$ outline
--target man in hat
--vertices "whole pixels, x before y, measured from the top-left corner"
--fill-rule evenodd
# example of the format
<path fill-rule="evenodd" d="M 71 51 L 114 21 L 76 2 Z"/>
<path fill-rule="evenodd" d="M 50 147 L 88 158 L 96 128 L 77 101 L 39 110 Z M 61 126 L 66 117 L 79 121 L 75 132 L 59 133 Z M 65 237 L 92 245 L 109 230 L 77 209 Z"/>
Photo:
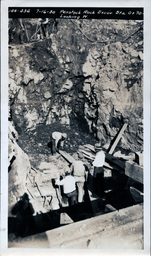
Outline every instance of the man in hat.
<path fill-rule="evenodd" d="M 105 160 L 105 154 L 103 150 L 104 149 L 99 149 L 99 150 L 96 154 L 95 159 L 92 164 L 93 164 L 94 168 L 93 178 L 94 180 L 94 193 L 95 193 L 99 196 L 104 197 L 104 171 L 103 167 Z"/>
<path fill-rule="evenodd" d="M 64 146 L 64 142 L 67 137 L 67 134 L 65 133 L 63 133 L 56 131 L 54 132 L 53 132 L 51 136 L 52 144 L 52 154 L 56 153 L 57 150 L 59 150 L 59 148 L 63 148 Z"/>

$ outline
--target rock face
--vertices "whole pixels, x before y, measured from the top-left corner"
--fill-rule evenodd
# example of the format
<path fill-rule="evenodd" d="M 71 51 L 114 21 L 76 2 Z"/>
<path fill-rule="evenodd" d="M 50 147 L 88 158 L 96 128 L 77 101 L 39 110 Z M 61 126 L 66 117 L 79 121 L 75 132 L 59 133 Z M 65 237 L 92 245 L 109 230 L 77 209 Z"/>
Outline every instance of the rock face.
<path fill-rule="evenodd" d="M 8 145 L 8 182 L 9 186 L 8 187 L 8 195 L 9 193 L 8 200 L 8 213 L 10 216 L 12 207 L 17 201 L 26 191 L 27 190 L 25 184 L 27 175 L 30 170 L 30 162 L 27 154 L 21 149 L 17 143 L 18 135 L 14 128 L 13 124 L 10 121 L 9 124 Z"/>
<path fill-rule="evenodd" d="M 91 50 L 83 67 L 83 71 L 86 76 L 91 76 L 91 78 L 86 79 L 84 85 L 86 89 L 87 96 L 89 99 L 89 107 L 87 106 L 86 116 L 93 121 L 88 121 L 90 126 L 96 124 L 97 130 L 97 137 L 106 142 L 106 135 L 113 139 L 117 133 L 117 131 L 125 121 L 128 121 L 129 126 L 124 140 L 122 141 L 123 147 L 135 150 L 136 144 L 141 144 L 143 133 L 139 136 L 142 125 L 142 121 L 143 114 L 142 110 L 143 96 L 143 92 L 142 83 L 139 81 L 142 79 L 141 74 L 132 73 L 131 69 L 132 69 L 133 52 L 128 45 L 126 49 L 123 53 L 123 47 L 121 42 L 115 42 L 108 47 L 105 47 L 100 55 L 97 49 L 91 49 Z M 135 64 L 136 66 L 140 65 L 140 60 L 138 54 L 135 53 Z M 138 81 L 134 81 L 134 74 L 139 77 Z M 92 95 L 94 103 L 92 106 Z M 132 144 L 130 148 L 129 142 Z M 89 91 L 87 89 L 89 84 Z M 129 53 L 125 53 L 129 51 Z"/>
<path fill-rule="evenodd" d="M 51 125 L 57 121 L 69 127 L 74 123 L 78 123 L 84 127 L 85 132 L 93 133 L 95 137 L 103 143 L 107 141 L 111 142 L 125 121 L 128 122 L 128 126 L 123 137 L 120 142 L 121 147 L 132 150 L 142 151 L 143 147 L 143 38 L 142 23 L 136 21 L 116 20 L 111 21 L 109 20 L 62 20 L 58 19 L 54 21 L 50 19 L 49 28 L 49 37 L 43 40 L 39 40 L 36 36 L 34 42 L 32 35 L 36 32 L 37 19 L 23 20 L 30 36 L 30 43 L 19 44 L 17 31 L 14 36 L 14 40 L 10 43 L 9 52 L 9 100 L 12 118 L 18 132 L 32 130 L 36 128 L 39 124 Z"/>

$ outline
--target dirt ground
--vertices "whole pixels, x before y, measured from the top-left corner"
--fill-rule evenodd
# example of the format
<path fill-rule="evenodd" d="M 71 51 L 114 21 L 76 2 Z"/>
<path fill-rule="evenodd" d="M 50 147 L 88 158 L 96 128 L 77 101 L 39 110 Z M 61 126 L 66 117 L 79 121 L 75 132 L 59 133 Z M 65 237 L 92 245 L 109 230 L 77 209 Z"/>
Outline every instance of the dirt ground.
<path fill-rule="evenodd" d="M 103 201 L 102 198 L 96 197 L 94 198 L 90 196 L 93 192 L 92 185 L 92 174 L 90 170 L 88 182 L 85 187 L 85 193 L 84 202 L 70 207 L 64 201 L 61 195 L 61 192 L 59 188 L 55 189 L 51 180 L 60 177 L 69 167 L 68 163 L 58 152 L 56 155 L 52 155 L 48 144 L 50 140 L 50 136 L 53 131 L 58 131 L 65 132 L 69 135 L 65 142 L 64 151 L 74 157 L 80 145 L 89 144 L 93 145 L 97 142 L 95 138 L 89 134 L 79 131 L 78 133 L 76 129 L 70 129 L 64 126 L 59 126 L 55 123 L 52 127 L 45 125 L 39 125 L 37 129 L 20 134 L 18 142 L 20 146 L 29 156 L 32 168 L 27 178 L 27 187 L 31 202 L 35 210 L 34 214 L 28 221 L 22 230 L 19 230 L 19 235 L 17 229 L 20 225 L 15 218 L 9 218 L 8 222 L 9 230 L 9 242 L 10 246 L 15 246 L 12 244 L 18 244 L 23 237 L 26 237 L 50 230 L 61 226 L 103 214 L 108 212 L 106 205 L 110 205 L 116 209 L 120 209 L 135 204 L 135 203 L 128 189 L 126 189 L 127 179 L 122 175 L 118 175 L 116 180 L 109 176 L 105 178 L 106 201 Z M 84 158 L 83 159 L 84 163 L 88 165 L 91 169 L 91 163 Z"/>
<path fill-rule="evenodd" d="M 34 130 L 23 132 L 19 135 L 19 144 L 20 146 L 28 155 L 30 157 L 31 165 L 36 168 L 41 162 L 46 161 L 50 162 L 52 157 L 50 148 L 48 146 L 49 140 L 50 142 L 50 137 L 53 131 L 65 132 L 68 136 L 64 144 L 64 151 L 74 156 L 79 146 L 82 145 L 89 143 L 93 145 L 97 142 L 96 138 L 93 137 L 93 134 L 88 133 L 84 131 L 81 124 L 81 129 L 79 126 L 78 129 L 74 126 L 70 128 L 68 126 L 62 125 L 59 123 L 55 123 L 51 125 L 53 126 L 42 124 L 40 125 Z"/>

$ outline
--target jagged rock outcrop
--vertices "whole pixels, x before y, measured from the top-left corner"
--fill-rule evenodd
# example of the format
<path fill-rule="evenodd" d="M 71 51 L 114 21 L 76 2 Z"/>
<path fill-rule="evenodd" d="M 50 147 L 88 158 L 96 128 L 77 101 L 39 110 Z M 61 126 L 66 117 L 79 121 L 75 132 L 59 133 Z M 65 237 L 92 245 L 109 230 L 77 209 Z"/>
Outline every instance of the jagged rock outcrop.
<path fill-rule="evenodd" d="M 32 41 L 28 44 L 11 44 L 9 49 L 10 53 L 9 74 L 10 75 L 9 86 L 10 103 L 12 112 L 12 116 L 15 126 L 18 131 L 26 131 L 35 129 L 40 124 L 44 124 L 49 125 L 57 121 L 70 127 L 73 120 L 80 123 L 80 126 L 84 125 L 84 130 L 91 133 L 103 143 L 107 141 L 111 142 L 125 121 L 128 122 L 128 127 L 121 141 L 121 147 L 133 150 L 142 151 L 143 145 L 143 86 L 142 82 L 143 78 L 143 41 L 141 28 L 142 24 L 136 21 L 114 20 L 112 23 L 108 20 L 84 20 L 78 21 L 57 19 L 56 23 L 52 22 L 50 26 L 50 37 L 44 40 L 38 40 Z M 26 24 L 30 34 L 32 34 L 36 25 L 36 19 L 29 19 Z M 136 31 L 138 31 L 134 36 L 130 36 Z"/>
<path fill-rule="evenodd" d="M 143 127 L 142 119 L 143 121 L 143 95 L 142 74 L 141 65 L 142 67 L 142 62 L 139 57 L 139 53 L 135 50 L 135 52 L 131 47 L 125 46 L 118 42 L 103 48 L 101 52 L 95 48 L 91 50 L 83 67 L 83 73 L 87 76 L 91 76 L 91 78 L 85 80 L 84 87 L 88 97 L 93 97 L 94 105 L 91 98 L 88 110 L 93 109 L 91 116 L 89 119 L 89 126 L 93 124 L 93 120 L 96 119 L 97 127 L 97 136 L 105 142 L 107 136 L 114 138 L 117 133 L 117 131 L 125 121 L 128 122 L 128 129 L 122 143 L 124 148 L 135 150 L 135 147 L 143 141 L 143 130 L 141 130 L 141 136 L 139 130 Z M 135 67 L 132 73 L 132 61 L 135 57 Z M 123 51 L 123 47 L 125 47 L 125 51 Z M 134 119 L 136 125 L 134 126 Z M 137 73 L 139 69 L 140 73 Z"/>
<path fill-rule="evenodd" d="M 31 168 L 29 158 L 27 154 L 21 149 L 17 143 L 18 137 L 18 135 L 12 123 L 13 122 L 9 122 L 8 146 L 8 195 L 8 214 L 11 215 L 11 210 L 14 205 L 27 190 L 26 185 L 26 177 Z"/>

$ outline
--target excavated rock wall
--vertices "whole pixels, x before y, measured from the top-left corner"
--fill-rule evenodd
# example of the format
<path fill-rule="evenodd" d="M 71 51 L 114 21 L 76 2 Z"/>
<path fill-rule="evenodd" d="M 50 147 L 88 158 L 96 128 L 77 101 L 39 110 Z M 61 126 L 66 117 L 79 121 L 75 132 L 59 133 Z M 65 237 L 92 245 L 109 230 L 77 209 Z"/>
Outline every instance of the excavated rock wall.
<path fill-rule="evenodd" d="M 141 52 L 138 52 L 126 44 L 122 44 L 120 41 L 106 46 L 100 51 L 95 49 L 91 49 L 83 66 L 83 73 L 87 76 L 91 75 L 90 78 L 85 80 L 84 87 L 90 102 L 85 107 L 85 113 L 91 130 L 95 124 L 97 128 L 97 137 L 105 142 L 107 137 L 114 138 L 116 135 L 118 130 L 124 122 L 128 122 L 128 128 L 125 135 L 122 139 L 122 146 L 125 148 L 135 150 L 136 147 L 142 144 L 143 138 L 143 125 L 142 121 L 143 115 L 143 107 L 142 109 L 143 100 L 142 69 L 138 75 L 137 69 L 141 64 Z M 89 116 L 94 117 L 94 122 L 89 117 Z M 132 67 L 132 63 L 135 63 L 134 67 Z M 137 75 L 138 80 L 135 79 Z"/>
<path fill-rule="evenodd" d="M 57 121 L 70 127 L 71 123 L 78 123 L 83 126 L 86 132 L 93 133 L 95 137 L 101 141 L 101 143 L 111 142 L 123 124 L 127 122 L 128 126 L 126 131 L 120 142 L 121 147 L 132 150 L 143 151 L 143 38 L 142 23 L 137 21 L 115 20 L 62 20 L 58 19 L 55 23 L 51 22 L 49 33 L 49 38 L 42 40 L 35 38 L 35 42 L 31 40 L 28 44 L 20 44 L 17 40 L 10 44 L 9 51 L 9 102 L 13 121 L 18 132 L 32 130 L 36 128 L 39 124 L 51 125 Z M 29 32 L 35 31 L 36 23 L 36 19 L 29 19 L 24 21 Z"/>
<path fill-rule="evenodd" d="M 18 134 L 14 128 L 14 124 L 11 122 L 9 122 L 8 145 L 8 196 L 8 213 L 10 217 L 11 215 L 11 210 L 14 205 L 27 190 L 26 185 L 26 179 L 27 175 L 31 168 L 29 158 L 27 154 L 21 149 L 17 142 L 18 140 Z"/>

